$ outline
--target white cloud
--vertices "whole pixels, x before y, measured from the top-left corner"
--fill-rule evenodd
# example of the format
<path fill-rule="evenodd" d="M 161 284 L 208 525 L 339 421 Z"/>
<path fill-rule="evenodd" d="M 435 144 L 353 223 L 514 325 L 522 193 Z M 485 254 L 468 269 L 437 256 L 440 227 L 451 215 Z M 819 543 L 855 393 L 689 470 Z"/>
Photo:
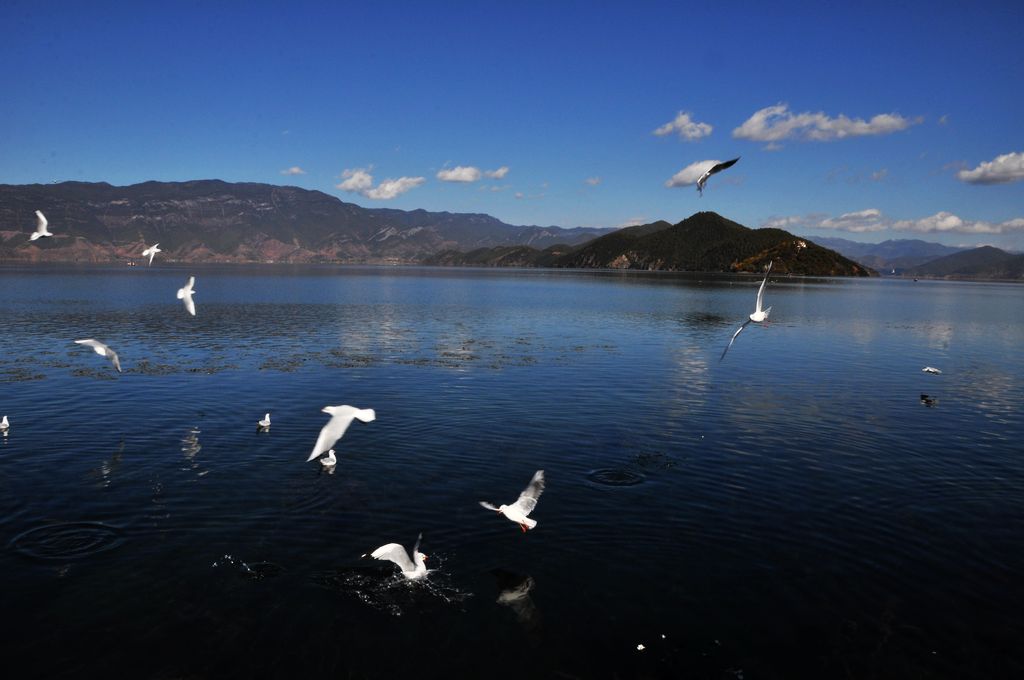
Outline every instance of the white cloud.
<path fill-rule="evenodd" d="M 408 191 L 421 185 L 426 182 L 426 178 L 422 177 L 403 177 L 395 179 L 387 179 L 383 181 L 376 187 L 365 192 L 365 194 L 368 198 L 382 200 L 390 200 Z"/>
<path fill-rule="evenodd" d="M 963 169 L 957 173 L 957 178 L 965 182 L 973 184 L 996 184 L 1013 182 L 1024 179 L 1024 152 L 1015 152 L 998 156 L 993 160 L 982 163 L 972 170 Z"/>
<path fill-rule="evenodd" d="M 677 131 L 679 138 L 688 141 L 693 141 L 710 135 L 713 129 L 712 126 L 706 123 L 693 121 L 688 112 L 680 111 L 673 120 L 659 127 L 653 131 L 653 134 L 659 136 L 665 136 Z"/>
<path fill-rule="evenodd" d="M 871 208 L 865 210 L 843 214 L 837 217 L 826 216 L 819 214 L 771 218 L 763 223 L 761 227 L 771 227 L 789 230 L 798 229 L 816 229 L 841 231 L 860 233 L 885 231 L 923 233 L 1001 234 L 1024 230 L 1024 218 L 1016 218 L 997 223 L 965 220 L 957 215 L 944 211 L 923 218 L 907 220 L 894 220 L 883 215 L 879 209 Z"/>
<path fill-rule="evenodd" d="M 502 179 L 508 174 L 509 170 L 509 166 L 502 166 L 495 170 L 485 171 L 485 175 L 490 178 L 497 179 Z"/>
<path fill-rule="evenodd" d="M 591 186 L 596 186 L 602 183 L 602 177 L 593 176 L 595 177 L 589 177 L 584 180 L 585 183 Z"/>
<path fill-rule="evenodd" d="M 521 200 L 525 198 L 525 195 L 521 192 L 516 192 L 514 195 L 515 198 Z"/>
<path fill-rule="evenodd" d="M 721 161 L 717 160 L 705 160 L 692 163 L 678 172 L 665 182 L 665 186 L 669 188 L 695 185 L 702 174 Z"/>
<path fill-rule="evenodd" d="M 337 189 L 355 193 L 363 193 L 371 188 L 373 181 L 372 176 L 364 169 L 347 169 L 341 174 L 344 181 L 336 185 Z"/>
<path fill-rule="evenodd" d="M 782 103 L 758 110 L 731 134 L 734 138 L 773 143 L 791 139 L 809 141 L 828 141 L 850 137 L 888 134 L 902 130 L 921 122 L 922 118 L 908 119 L 895 113 L 879 114 L 866 121 L 862 119 L 852 119 L 842 114 L 833 119 L 822 112 L 813 113 L 807 112 L 796 114 L 789 111 L 787 104 Z"/>
<path fill-rule="evenodd" d="M 439 180 L 450 182 L 471 183 L 479 180 L 482 175 L 480 169 L 472 166 L 456 166 L 456 167 L 439 171 L 436 176 Z"/>
<path fill-rule="evenodd" d="M 629 227 L 642 225 L 647 222 L 647 218 L 643 216 L 638 216 L 634 217 L 631 217 L 616 226 L 617 229 L 620 229 Z"/>
<path fill-rule="evenodd" d="M 888 168 L 883 168 L 879 170 L 874 172 L 870 175 L 871 181 L 879 182 L 883 180 L 887 177 L 888 173 Z"/>
<path fill-rule="evenodd" d="M 368 198 L 379 200 L 390 200 L 426 182 L 426 177 L 403 177 L 383 180 L 378 186 L 373 187 L 373 177 L 364 169 L 347 169 L 341 174 L 344 181 L 336 185 L 336 188 L 353 193 L 358 193 Z"/>
<path fill-rule="evenodd" d="M 286 169 L 280 171 L 280 174 L 288 176 L 304 175 L 306 173 L 301 167 L 297 166 L 293 166 Z"/>

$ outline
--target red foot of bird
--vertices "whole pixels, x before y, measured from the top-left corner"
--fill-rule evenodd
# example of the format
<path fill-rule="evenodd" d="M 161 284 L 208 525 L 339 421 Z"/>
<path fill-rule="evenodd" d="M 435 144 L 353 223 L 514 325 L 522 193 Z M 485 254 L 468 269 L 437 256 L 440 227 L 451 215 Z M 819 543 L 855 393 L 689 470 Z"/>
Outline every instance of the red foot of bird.
<path fill-rule="evenodd" d="M 521 529 L 523 533 L 527 532 L 528 528 L 525 524 L 520 524 Z"/>

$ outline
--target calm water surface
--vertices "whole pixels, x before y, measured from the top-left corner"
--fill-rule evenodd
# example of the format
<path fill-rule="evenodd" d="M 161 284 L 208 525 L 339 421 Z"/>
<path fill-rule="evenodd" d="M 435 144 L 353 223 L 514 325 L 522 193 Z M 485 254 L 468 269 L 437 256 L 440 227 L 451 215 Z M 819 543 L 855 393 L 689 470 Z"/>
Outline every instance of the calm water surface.
<path fill-rule="evenodd" d="M 753 307 L 757 278 L 583 273 L 356 268 L 32 268 L 0 266 L 0 410 L 12 423 L 0 446 L 0 573 L 4 579 L 0 653 L 20 677 L 120 677 L 145 678 L 418 676 L 620 678 L 992 678 L 1024 675 L 1024 351 L 1024 288 L 1010 284 L 772 279 L 765 301 L 774 307 L 769 326 L 750 325 L 720 363 L 728 338 Z M 339 444 L 335 474 L 306 461 L 330 403 L 376 409 L 375 423 L 355 423 Z M 388 565 L 358 558 L 386 542 L 412 543 L 421 531 L 431 573 L 424 583 L 408 584 Z M 529 534 L 476 504 L 513 501 L 538 468 L 549 480 Z M 119 351 L 124 374 L 73 339 L 97 337 Z M 195 273 L 198 316 L 189 318 L 173 295 Z M 266 410 L 273 416 L 270 433 L 255 430 Z"/>

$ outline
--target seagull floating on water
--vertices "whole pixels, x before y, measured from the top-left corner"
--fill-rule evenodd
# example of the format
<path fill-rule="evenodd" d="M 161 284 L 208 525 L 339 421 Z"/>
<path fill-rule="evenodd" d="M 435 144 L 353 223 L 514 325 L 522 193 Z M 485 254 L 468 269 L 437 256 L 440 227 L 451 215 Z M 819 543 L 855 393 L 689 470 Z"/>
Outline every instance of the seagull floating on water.
<path fill-rule="evenodd" d="M 332 471 L 337 462 L 337 460 L 334 449 L 330 449 L 327 453 L 328 454 L 319 460 L 324 469 Z"/>
<path fill-rule="evenodd" d="M 748 320 L 743 322 L 733 335 L 728 345 L 723 352 L 720 358 L 722 360 L 737 337 L 751 321 L 759 323 L 767 320 L 772 307 L 762 310 L 763 304 L 763 296 L 766 285 L 767 284 L 773 261 L 770 261 L 765 273 L 764 278 L 759 288 L 756 299 L 756 305 L 754 313 L 750 314 Z"/>
<path fill-rule="evenodd" d="M 269 413 L 266 413 L 264 418 L 258 421 L 258 428 L 264 430 L 269 429 L 271 424 L 270 415 Z"/>
<path fill-rule="evenodd" d="M 400 567 L 404 576 L 410 580 L 420 579 L 428 574 L 425 562 L 428 556 L 418 551 L 423 534 L 419 534 L 412 552 L 412 560 L 401 544 L 392 543 L 381 546 L 368 555 L 364 554 L 362 558 L 371 557 L 375 559 L 391 561 Z"/>
<path fill-rule="evenodd" d="M 162 252 L 158 247 L 158 243 L 152 246 L 147 248 L 142 251 L 142 257 L 149 256 L 149 266 L 151 266 L 155 254 Z"/>
<path fill-rule="evenodd" d="M 47 230 L 48 222 L 42 211 L 36 210 L 35 213 L 37 220 L 36 232 L 31 233 L 30 240 L 34 241 L 40 238 L 53 236 L 54 235 Z"/>
<path fill-rule="evenodd" d="M 6 433 L 10 426 L 9 420 L 7 415 L 4 415 L 0 421 L 0 431 Z"/>
<path fill-rule="evenodd" d="M 354 419 L 358 419 L 363 422 L 371 422 L 375 420 L 375 411 L 371 409 L 360 409 L 347 405 L 327 406 L 322 409 L 323 412 L 331 415 L 331 419 L 322 428 L 312 452 L 307 459 L 308 463 L 323 453 L 328 452 L 343 435 Z"/>
<path fill-rule="evenodd" d="M 728 161 L 720 162 L 714 165 L 701 175 L 696 184 L 699 193 L 702 197 L 704 187 L 710 176 L 728 168 L 735 164 L 739 160 L 740 156 L 736 158 Z"/>
<path fill-rule="evenodd" d="M 943 372 L 939 369 L 934 367 L 927 366 L 922 369 L 923 373 L 924 372 L 932 374 L 940 374 Z"/>
<path fill-rule="evenodd" d="M 195 280 L 194 276 L 190 276 L 185 286 L 178 290 L 176 295 L 178 299 L 182 300 L 186 310 L 192 315 L 196 316 L 195 305 L 192 296 L 195 292 L 193 288 Z"/>
<path fill-rule="evenodd" d="M 75 343 L 84 345 L 93 348 L 96 353 L 109 359 L 118 372 L 120 373 L 121 369 L 117 353 L 105 344 L 93 339 L 74 340 Z"/>
<path fill-rule="evenodd" d="M 498 507 L 483 501 L 479 502 L 482 507 L 504 515 L 510 520 L 518 523 L 523 531 L 534 528 L 538 522 L 527 517 L 533 511 L 545 486 L 544 470 L 537 470 L 528 486 L 520 495 L 516 502 L 510 505 L 503 504 Z"/>

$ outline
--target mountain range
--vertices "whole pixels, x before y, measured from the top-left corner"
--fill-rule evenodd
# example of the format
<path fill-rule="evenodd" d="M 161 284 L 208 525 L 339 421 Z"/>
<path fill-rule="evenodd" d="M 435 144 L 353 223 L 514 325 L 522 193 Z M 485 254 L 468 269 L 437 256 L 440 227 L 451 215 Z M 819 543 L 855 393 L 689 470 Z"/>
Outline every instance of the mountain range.
<path fill-rule="evenodd" d="M 880 243 L 863 243 L 836 237 L 817 237 L 814 241 L 821 245 L 839 252 L 848 257 L 884 273 L 888 273 L 895 269 L 897 273 L 942 257 L 964 251 L 970 248 L 956 247 L 914 239 L 887 240 Z"/>
<path fill-rule="evenodd" d="M 103 183 L 68 182 L 45 185 L 0 185 L 0 260 L 108 262 L 138 257 L 146 246 L 159 242 L 163 258 L 191 262 L 268 262 L 415 263 L 441 250 L 529 244 L 541 248 L 558 243 L 575 245 L 609 232 L 613 229 L 512 226 L 486 214 L 371 209 L 347 203 L 325 193 L 288 186 L 199 180 L 186 182 L 149 182 L 121 187 Z M 54 237 L 30 242 L 37 208 L 47 215 Z"/>

